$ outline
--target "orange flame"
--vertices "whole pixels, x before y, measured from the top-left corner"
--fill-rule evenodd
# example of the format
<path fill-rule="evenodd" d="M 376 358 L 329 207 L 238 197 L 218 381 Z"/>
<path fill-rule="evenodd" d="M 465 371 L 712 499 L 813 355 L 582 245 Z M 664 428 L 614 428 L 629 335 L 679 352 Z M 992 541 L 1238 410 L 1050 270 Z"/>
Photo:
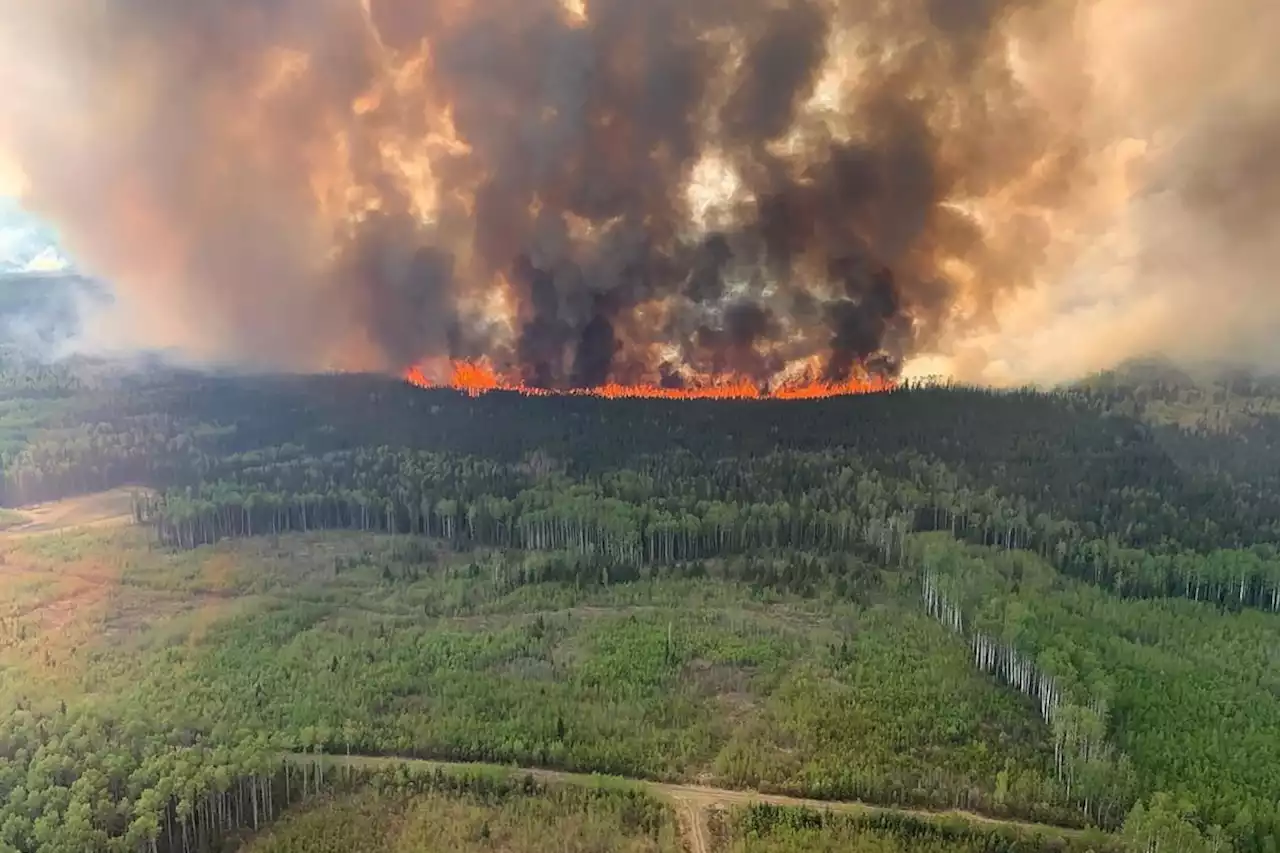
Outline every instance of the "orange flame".
<path fill-rule="evenodd" d="M 422 366 L 413 367 L 404 374 L 405 381 L 422 388 L 452 388 L 474 397 L 492 391 L 510 391 L 531 396 L 547 396 L 559 393 L 577 396 L 595 396 L 610 399 L 634 398 L 738 400 L 772 399 L 789 400 L 818 399 L 839 396 L 887 392 L 897 386 L 893 381 L 879 377 L 863 377 L 835 383 L 804 379 L 783 383 L 773 388 L 763 388 L 751 380 L 735 378 L 713 379 L 697 382 L 682 388 L 672 388 L 650 383 L 627 385 L 611 383 L 588 389 L 572 389 L 560 392 L 527 386 L 518 381 L 505 379 L 485 361 L 453 361 L 450 367 L 451 373 L 447 381 L 435 381 Z"/>

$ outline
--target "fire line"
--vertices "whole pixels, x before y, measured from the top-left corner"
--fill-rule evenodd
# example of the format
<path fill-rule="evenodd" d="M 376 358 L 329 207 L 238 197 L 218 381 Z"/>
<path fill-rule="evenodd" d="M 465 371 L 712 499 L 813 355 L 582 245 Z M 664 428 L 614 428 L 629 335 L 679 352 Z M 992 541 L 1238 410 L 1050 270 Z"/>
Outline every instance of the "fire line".
<path fill-rule="evenodd" d="M 764 388 L 747 379 L 723 379 L 678 387 L 668 387 L 651 383 L 630 384 L 610 383 L 595 387 L 554 390 L 535 387 L 502 376 L 486 363 L 470 361 L 454 361 L 451 366 L 451 374 L 446 381 L 435 381 L 420 367 L 411 368 L 402 377 L 409 383 L 422 388 L 451 388 L 475 397 L 491 391 L 508 391 L 533 396 L 569 395 L 574 396 L 594 396 L 608 399 L 641 398 L 681 400 L 748 400 L 757 399 L 802 400 L 887 392 L 896 388 L 896 383 L 889 379 L 877 377 L 860 377 L 837 383 L 808 380 L 782 383 L 772 388 Z"/>

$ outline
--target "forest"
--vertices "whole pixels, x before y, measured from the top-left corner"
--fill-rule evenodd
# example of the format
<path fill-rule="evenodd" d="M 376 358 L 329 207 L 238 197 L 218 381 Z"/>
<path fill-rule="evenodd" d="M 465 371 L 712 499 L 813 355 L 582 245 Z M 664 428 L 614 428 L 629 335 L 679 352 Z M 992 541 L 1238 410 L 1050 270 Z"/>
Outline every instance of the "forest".
<path fill-rule="evenodd" d="M 1092 834 L 1080 849 L 1276 851 L 1280 824 L 1280 382 L 1238 371 L 1199 377 L 1149 363 L 1051 392 L 917 385 L 878 394 L 807 401 L 684 401 L 454 393 L 369 375 L 247 376 L 78 359 L 40 362 L 7 351 L 0 362 L 1 570 L 10 577 L 0 604 L 0 699 L 12 708 L 0 730 L 0 850 L 87 850 L 321 849 L 364 820 L 376 847 L 483 849 L 495 837 L 514 849 L 543 850 L 530 825 L 554 826 L 566 849 L 675 850 L 682 834 L 662 795 L 648 805 L 561 787 L 514 792 L 396 785 L 327 761 L 363 756 L 510 766 L 773 794 L 897 810 L 835 817 L 806 806 L 707 808 L 714 844 L 723 851 L 1038 849 L 1026 826 Z M 33 536 L 21 532 L 32 507 L 123 488 L 125 524 Z M 956 809 L 999 821 L 1015 835 L 1003 841 L 930 815 Z M 426 827 L 460 826 L 449 842 Z"/>

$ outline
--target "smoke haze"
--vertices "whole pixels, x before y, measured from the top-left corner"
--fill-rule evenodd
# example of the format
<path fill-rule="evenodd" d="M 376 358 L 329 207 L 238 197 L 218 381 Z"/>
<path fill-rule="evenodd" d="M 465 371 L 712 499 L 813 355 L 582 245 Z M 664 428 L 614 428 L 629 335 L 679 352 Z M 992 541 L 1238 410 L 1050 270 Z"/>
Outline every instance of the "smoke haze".
<path fill-rule="evenodd" d="M 54 223 L 81 265 L 116 284 L 119 307 L 113 328 L 131 342 L 262 367 L 396 370 L 484 356 L 503 373 L 545 388 L 648 381 L 676 385 L 729 375 L 768 382 L 935 370 L 976 381 L 1061 380 L 1146 352 L 1280 362 L 1270 329 L 1280 318 L 1280 295 L 1270 279 L 1280 257 L 1280 105 L 1272 81 L 1280 78 L 1280 12 L 1263 0 L 701 0 L 59 0 L 0 0 L 0 172 L 21 176 L 24 204 Z"/>
<path fill-rule="evenodd" d="M 1086 66 L 1097 83 L 1084 113 L 1093 151 L 1107 144 L 1114 155 L 1091 194 L 1100 212 L 1069 252 L 1070 260 L 1057 276 L 1047 276 L 1003 306 L 999 331 L 956 340 L 951 359 L 926 359 L 919 369 L 953 369 L 959 376 L 992 382 L 1069 380 L 1134 357 L 1161 353 L 1186 363 L 1228 362 L 1280 369 L 1280 291 L 1274 273 L 1280 266 L 1280 132 L 1280 98 L 1270 82 L 1280 73 L 1280 6 L 1263 0 L 1234 0 L 1213 4 L 1190 0 L 1155 3 L 1107 2 L 1091 7 Z"/>

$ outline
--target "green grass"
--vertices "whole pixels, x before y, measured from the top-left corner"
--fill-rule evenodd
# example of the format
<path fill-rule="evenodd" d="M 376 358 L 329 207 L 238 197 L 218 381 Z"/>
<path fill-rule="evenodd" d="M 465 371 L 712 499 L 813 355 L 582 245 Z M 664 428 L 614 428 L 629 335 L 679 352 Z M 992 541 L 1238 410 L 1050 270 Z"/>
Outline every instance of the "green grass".
<path fill-rule="evenodd" d="M 503 850 L 525 853 L 592 853 L 597 850 L 624 853 L 678 853 L 681 849 L 670 810 L 653 801 L 638 810 L 636 800 L 568 786 L 494 801 L 490 798 L 434 792 L 414 795 L 368 790 L 349 796 L 331 799 L 289 816 L 245 845 L 242 853 L 363 853 L 476 853 Z"/>

